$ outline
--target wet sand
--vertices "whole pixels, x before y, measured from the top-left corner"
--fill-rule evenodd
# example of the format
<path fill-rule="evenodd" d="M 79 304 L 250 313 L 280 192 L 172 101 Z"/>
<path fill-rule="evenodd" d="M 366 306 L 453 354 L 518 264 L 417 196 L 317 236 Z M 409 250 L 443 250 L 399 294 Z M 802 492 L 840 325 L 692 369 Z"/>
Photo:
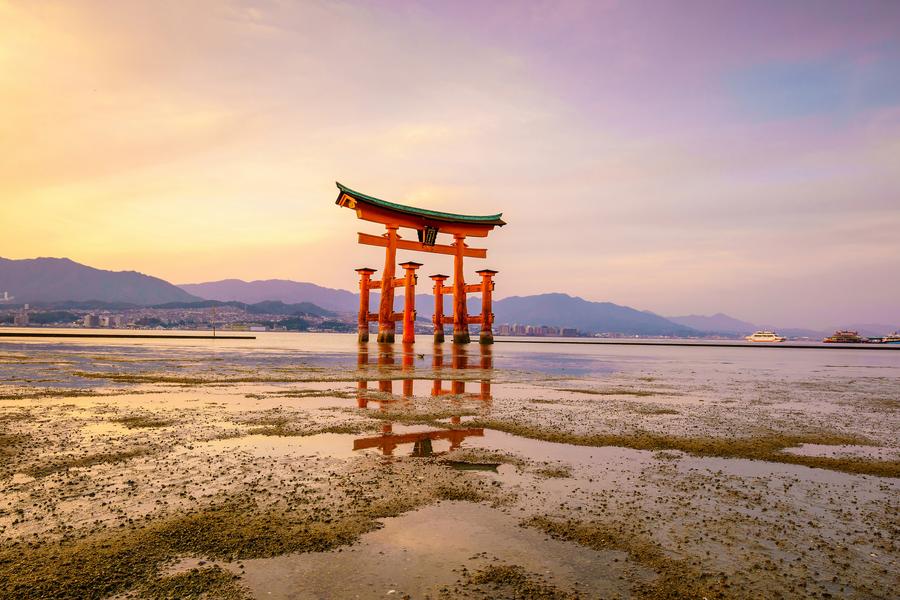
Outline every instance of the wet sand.
<path fill-rule="evenodd" d="M 0 341 L 0 597 L 44 598 L 127 597 L 302 598 L 343 597 L 449 598 L 894 597 L 900 586 L 900 366 L 897 354 L 678 348 L 470 346 L 463 353 L 430 345 L 358 348 L 349 336 L 260 336 L 252 348 L 191 342 Z"/>

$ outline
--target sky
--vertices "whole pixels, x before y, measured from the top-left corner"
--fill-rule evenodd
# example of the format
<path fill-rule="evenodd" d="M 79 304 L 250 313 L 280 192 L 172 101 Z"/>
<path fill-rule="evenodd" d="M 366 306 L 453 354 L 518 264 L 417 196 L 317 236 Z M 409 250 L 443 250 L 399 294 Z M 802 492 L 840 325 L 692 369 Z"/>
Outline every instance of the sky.
<path fill-rule="evenodd" d="M 356 245 L 356 232 L 382 233 L 335 204 L 336 180 L 369 195 L 426 208 L 469 214 L 503 213 L 508 225 L 471 245 L 488 247 L 488 260 L 469 260 L 466 270 L 497 269 L 495 297 L 558 291 L 669 315 L 726 313 L 765 326 L 834 326 L 850 323 L 900 324 L 900 1 L 702 1 L 444 2 L 0 1 L 0 257 L 63 256 L 98 268 L 144 272 L 176 283 L 283 278 L 354 290 L 357 266 L 383 267 L 383 249 Z M 449 272 L 451 258 L 428 256 L 420 273 Z M 399 261 L 421 258 L 401 251 Z"/>

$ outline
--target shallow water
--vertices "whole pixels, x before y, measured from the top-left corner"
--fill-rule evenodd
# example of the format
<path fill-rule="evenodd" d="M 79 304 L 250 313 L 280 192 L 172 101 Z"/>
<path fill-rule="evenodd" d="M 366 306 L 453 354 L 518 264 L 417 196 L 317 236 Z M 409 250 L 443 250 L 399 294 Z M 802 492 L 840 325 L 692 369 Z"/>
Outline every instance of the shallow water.
<path fill-rule="evenodd" d="M 517 564 L 563 590 L 579 589 L 589 597 L 629 592 L 633 584 L 652 580 L 660 566 L 626 560 L 623 549 L 592 550 L 518 525 L 529 516 L 613 524 L 689 566 L 687 574 L 725 573 L 743 596 L 809 597 L 813 592 L 883 598 L 900 569 L 898 544 L 899 478 L 784 463 L 779 457 L 850 457 L 889 463 L 900 455 L 900 354 L 889 352 L 763 348 L 504 344 L 436 347 L 425 337 L 412 347 L 357 344 L 353 335 L 269 333 L 252 340 L 130 340 L 0 341 L 0 433 L 17 439 L 0 470 L 0 543 L 96 535 L 142 519 L 153 521 L 248 495 L 263 506 L 355 507 L 362 496 L 398 495 L 437 481 L 443 486 L 465 481 L 488 491 L 480 502 L 443 502 L 413 508 L 340 550 L 244 560 L 240 581 L 258 597 L 318 597 L 329 595 L 431 594 L 460 582 L 462 566 L 474 570 L 493 563 Z M 791 443 L 764 459 L 685 452 L 627 447 L 648 434 L 696 440 L 831 436 L 835 442 Z M 547 432 L 612 440 L 606 445 L 580 445 L 535 439 Z M 387 487 L 362 493 L 356 478 L 377 472 Z M 209 557 L 183 557 L 175 571 Z M 461 460 L 482 468 L 459 470 Z"/>
<path fill-rule="evenodd" d="M 257 597 L 288 598 L 359 597 L 436 597 L 442 588 L 454 584 L 464 566 L 473 569 L 494 562 L 521 565 L 530 571 L 543 574 L 561 587 L 585 589 L 598 596 L 627 595 L 626 576 L 651 578 L 652 574 L 629 562 L 625 553 L 616 551 L 599 552 L 581 548 L 569 543 L 549 539 L 538 531 L 518 527 L 518 519 L 485 506 L 456 502 L 445 502 L 397 517 L 384 520 L 384 527 L 363 537 L 360 543 L 348 550 L 244 562 L 247 585 Z"/>

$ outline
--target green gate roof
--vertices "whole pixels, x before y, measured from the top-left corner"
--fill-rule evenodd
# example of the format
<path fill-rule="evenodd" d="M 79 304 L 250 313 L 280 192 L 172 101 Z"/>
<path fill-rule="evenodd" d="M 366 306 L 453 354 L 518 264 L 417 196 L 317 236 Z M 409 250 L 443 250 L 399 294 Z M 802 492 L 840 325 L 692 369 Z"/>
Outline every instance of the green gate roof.
<path fill-rule="evenodd" d="M 356 191 L 336 182 L 337 187 L 341 192 L 336 203 L 340 203 L 340 198 L 345 194 L 360 202 L 366 203 L 405 214 L 443 221 L 502 226 L 506 223 L 501 219 L 502 213 L 491 215 L 466 215 L 442 212 L 408 206 L 379 199 Z"/>

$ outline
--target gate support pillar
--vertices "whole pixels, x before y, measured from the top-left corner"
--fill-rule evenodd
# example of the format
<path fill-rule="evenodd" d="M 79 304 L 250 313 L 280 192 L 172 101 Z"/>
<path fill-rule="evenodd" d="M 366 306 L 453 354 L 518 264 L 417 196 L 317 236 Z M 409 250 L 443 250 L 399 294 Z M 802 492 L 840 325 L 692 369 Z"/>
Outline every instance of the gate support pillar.
<path fill-rule="evenodd" d="M 443 320 L 444 316 L 443 307 L 443 297 L 446 291 L 444 281 L 449 278 L 447 275 L 437 274 L 429 277 L 434 281 L 433 291 L 434 295 L 434 313 L 433 317 L 434 331 L 434 343 L 439 344 L 444 342 L 444 327 Z"/>
<path fill-rule="evenodd" d="M 454 303 L 454 327 L 453 342 L 456 344 L 466 344 L 470 342 L 470 337 L 468 328 L 465 285 L 463 271 L 463 263 L 465 248 L 465 235 L 459 234 L 455 234 L 454 275 L 453 295 Z"/>
<path fill-rule="evenodd" d="M 492 278 L 498 271 L 488 269 L 484 269 L 476 272 L 482 277 L 481 289 L 482 299 L 482 315 L 480 336 L 479 340 L 481 344 L 494 344 L 492 326 L 494 316 L 492 312 L 492 293 L 494 286 Z"/>
<path fill-rule="evenodd" d="M 405 269 L 404 286 L 405 293 L 404 300 L 403 327 L 403 333 L 402 342 L 407 345 L 415 342 L 415 321 L 416 317 L 415 302 L 415 288 L 417 281 L 417 276 L 415 272 L 423 264 L 411 261 L 399 265 Z"/>
<path fill-rule="evenodd" d="M 369 311 L 370 287 L 370 279 L 372 274 L 375 273 L 375 269 L 367 268 L 361 268 L 356 270 L 360 277 L 359 287 L 360 291 L 360 302 L 358 320 L 358 341 L 363 343 L 368 342 L 369 336 L 369 323 L 368 319 Z"/>
<path fill-rule="evenodd" d="M 385 265 L 383 271 L 379 312 L 379 324 L 378 343 L 394 343 L 395 333 L 395 322 L 393 321 L 394 281 L 398 236 L 397 231 L 399 226 L 390 224 L 386 226 L 387 231 L 386 236 L 387 242 L 385 256 Z"/>

